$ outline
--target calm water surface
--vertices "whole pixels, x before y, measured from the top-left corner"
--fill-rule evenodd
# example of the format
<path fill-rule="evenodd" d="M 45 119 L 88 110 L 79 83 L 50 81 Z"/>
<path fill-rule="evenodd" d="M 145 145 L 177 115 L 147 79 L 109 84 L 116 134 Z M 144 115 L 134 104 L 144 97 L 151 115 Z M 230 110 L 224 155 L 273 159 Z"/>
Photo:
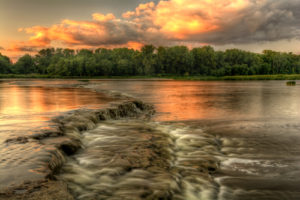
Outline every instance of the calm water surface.
<path fill-rule="evenodd" d="M 39 126 L 42 122 L 50 120 L 51 118 L 60 114 L 74 109 L 83 108 L 99 108 L 113 99 L 108 98 L 101 94 L 91 91 L 75 87 L 81 82 L 73 81 L 40 81 L 35 80 L 31 81 L 0 81 L 0 131 L 3 132 L 0 137 L 0 141 L 15 134 L 18 129 L 24 127 L 28 127 L 31 131 L 34 126 Z M 22 129 L 22 134 L 26 134 Z M 8 131 L 10 128 L 12 132 Z"/>
<path fill-rule="evenodd" d="M 126 80 L 118 81 L 99 81 L 93 80 L 83 86 L 93 90 L 74 87 L 80 82 L 72 81 L 8 81 L 0 82 L 0 142 L 3 143 L 7 138 L 22 134 L 30 134 L 30 127 L 44 127 L 41 123 L 60 113 L 83 107 L 93 108 L 105 105 L 112 100 L 92 90 L 120 93 L 137 98 L 154 105 L 157 113 L 151 122 L 124 121 L 108 122 L 98 126 L 95 130 L 84 132 L 82 140 L 87 149 L 73 156 L 64 168 L 61 176 L 70 186 L 71 191 L 80 199 L 140 199 L 145 189 L 152 194 L 148 198 L 153 199 L 166 191 L 166 196 L 177 199 L 300 199 L 300 83 L 292 87 L 286 86 L 285 81 L 238 81 L 234 82 L 166 81 L 130 81 Z M 120 148 L 138 160 L 138 153 L 132 154 L 134 146 L 147 145 L 150 135 L 165 138 L 170 138 L 170 143 L 165 143 L 165 150 L 172 153 L 172 157 L 165 161 L 171 166 L 170 170 L 156 169 L 147 169 L 140 171 L 123 172 L 121 167 L 116 165 Z M 1 146 L 1 158 L 7 157 L 0 162 L 0 173 L 6 173 L 1 170 L 17 161 L 6 161 L 12 158 L 5 147 Z M 209 176 L 205 175 L 203 168 L 209 169 Z M 139 185 L 144 185 L 144 189 L 137 189 Z M 103 144 L 109 144 L 109 148 Z"/>
<path fill-rule="evenodd" d="M 113 91 L 117 91 L 134 96 L 154 104 L 159 114 L 155 119 L 160 121 L 179 120 L 217 119 L 229 119 L 276 118 L 290 118 L 299 119 L 300 115 L 300 85 L 293 87 L 287 87 L 284 81 L 237 81 L 233 82 L 211 81 L 207 82 L 203 81 L 92 81 L 101 89 Z"/>

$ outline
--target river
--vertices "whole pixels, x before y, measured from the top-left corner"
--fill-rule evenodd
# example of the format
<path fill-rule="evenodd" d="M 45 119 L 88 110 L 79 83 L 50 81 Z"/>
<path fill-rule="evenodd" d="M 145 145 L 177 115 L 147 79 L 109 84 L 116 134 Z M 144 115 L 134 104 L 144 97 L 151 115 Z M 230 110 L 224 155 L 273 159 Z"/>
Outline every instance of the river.
<path fill-rule="evenodd" d="M 154 106 L 156 113 L 149 119 L 128 117 L 95 122 L 85 130 L 80 130 L 80 134 L 66 134 L 66 136 L 75 137 L 80 141 L 81 148 L 72 155 L 64 156 L 61 169 L 54 175 L 56 179 L 66 183 L 71 194 L 76 199 L 217 199 L 221 200 L 242 199 L 300 199 L 300 85 L 286 86 L 285 81 L 182 81 L 160 80 L 92 80 L 88 81 L 48 80 L 5 80 L 0 82 L 0 178 L 0 188 L 16 185 L 27 180 L 38 180 L 47 173 L 42 169 L 46 155 L 53 153 L 53 141 L 36 142 L 36 136 L 31 139 L 22 139 L 24 135 L 33 135 L 42 130 L 52 130 L 56 123 L 52 119 L 82 110 L 89 112 L 110 107 L 119 102 L 128 99 L 137 99 Z"/>

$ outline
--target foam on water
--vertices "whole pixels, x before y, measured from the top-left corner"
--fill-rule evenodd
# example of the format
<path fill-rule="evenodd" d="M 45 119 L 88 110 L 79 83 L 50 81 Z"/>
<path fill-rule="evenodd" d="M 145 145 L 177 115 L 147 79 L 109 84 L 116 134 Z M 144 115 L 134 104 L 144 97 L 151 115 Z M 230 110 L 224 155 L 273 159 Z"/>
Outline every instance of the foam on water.
<path fill-rule="evenodd" d="M 91 110 L 83 109 L 66 113 L 54 120 L 56 130 L 52 130 L 38 133 L 33 132 L 25 136 L 19 131 L 4 138 L 0 148 L 1 162 L 3 166 L 0 170 L 4 173 L 11 174 L 15 171 L 27 173 L 14 173 L 16 182 L 21 182 L 30 169 L 34 176 L 27 178 L 31 180 L 49 178 L 57 178 L 66 182 L 75 199 L 164 199 L 189 200 L 198 199 L 211 200 L 220 199 L 224 200 L 271 199 L 300 199 L 300 189 L 299 146 L 299 122 L 294 122 L 290 119 L 269 119 L 264 116 L 258 120 L 256 114 L 248 118 L 249 102 L 247 98 L 242 109 L 234 110 L 237 104 L 233 103 L 242 95 L 238 95 L 227 103 L 217 98 L 210 99 L 212 94 L 193 94 L 194 99 L 184 99 L 185 94 L 179 94 L 183 90 L 180 83 L 177 90 L 171 90 L 176 98 L 171 100 L 172 95 L 155 91 L 156 99 L 152 100 L 164 116 L 162 121 L 179 119 L 195 121 L 171 122 L 159 122 L 147 121 L 153 113 L 153 107 L 138 101 L 129 101 L 131 92 L 114 90 L 105 94 L 120 99 L 118 103 L 109 108 L 101 110 Z M 208 112 L 213 114 L 209 117 L 219 116 L 219 112 L 230 108 L 234 112 L 229 112 L 221 119 L 214 119 L 207 117 Z M 95 86 L 81 86 L 100 91 L 104 91 Z M 240 120 L 234 117 L 236 113 L 243 113 L 236 116 L 248 116 Z M 230 90 L 225 94 L 231 98 L 235 91 Z M 181 102 L 184 107 L 178 107 L 177 99 Z M 223 109 L 210 110 L 210 106 Z M 55 175 L 64 163 L 59 175 Z M 118 82 L 115 88 L 122 88 Z M 265 108 L 270 104 L 266 103 L 261 107 Z M 21 193 L 24 191 L 19 189 L 15 193 Z M 271 110 L 258 110 L 266 113 Z M 171 118 L 165 116 L 169 111 Z M 10 183 L 8 178 L 3 183 Z M 145 116 L 141 118 L 137 118 L 140 114 Z M 154 91 L 152 86 L 147 89 Z M 216 88 L 224 92 L 223 88 Z M 165 99 L 160 100 L 163 95 Z M 136 87 L 131 87 L 136 91 Z"/>
<path fill-rule="evenodd" d="M 220 185 L 218 199 L 225 200 L 230 199 L 235 200 L 256 199 L 275 200 L 284 199 L 288 200 L 300 198 L 299 179 L 299 164 L 299 158 L 294 156 L 294 152 L 298 152 L 297 148 L 298 140 L 296 139 L 291 144 L 289 137 L 294 137 L 293 133 L 297 132 L 297 126 L 291 125 L 287 126 L 281 122 L 271 121 L 257 122 L 237 121 L 221 125 L 212 132 L 217 135 L 221 144 L 220 149 L 222 156 L 218 157 L 220 160 L 220 167 L 214 180 Z M 281 136 L 287 132 L 291 135 Z"/>
<path fill-rule="evenodd" d="M 175 127 L 171 125 L 159 126 L 160 131 L 161 130 L 171 138 L 173 139 L 173 143 L 174 161 L 173 163 L 174 167 L 178 169 L 181 183 L 182 183 L 182 193 L 184 199 L 214 199 L 218 191 L 218 186 L 213 180 L 210 174 L 217 170 L 219 163 L 217 156 L 220 155 L 217 139 L 212 135 L 207 134 L 201 129 L 191 129 L 188 127 Z"/>
<path fill-rule="evenodd" d="M 226 137 L 217 134 L 213 134 L 200 126 L 191 126 L 187 123 L 167 122 L 155 122 L 149 121 L 128 119 L 102 122 L 93 129 L 80 134 L 80 139 L 83 147 L 79 153 L 70 157 L 58 178 L 67 182 L 72 193 L 77 199 L 185 199 L 189 200 L 198 199 L 210 200 L 219 199 L 245 199 L 255 197 L 259 199 L 278 199 L 277 197 L 284 199 L 297 199 L 299 194 L 296 186 L 297 182 L 289 181 L 287 175 L 279 174 L 283 171 L 287 171 L 291 166 L 281 160 L 272 160 L 262 154 L 255 157 L 255 148 L 250 148 L 254 141 L 248 140 L 248 144 L 244 138 Z M 272 189 L 283 183 L 287 183 L 286 187 L 272 194 Z M 278 183 L 274 182 L 274 177 L 278 177 Z M 256 185 L 261 182 L 262 186 Z"/>
<path fill-rule="evenodd" d="M 215 183 L 211 174 L 217 170 L 219 162 L 216 156 L 220 156 L 218 141 L 214 136 L 207 134 L 202 129 L 190 129 L 189 127 L 176 124 L 164 124 L 152 122 L 125 120 L 103 122 L 94 129 L 83 133 L 81 138 L 84 147 L 82 151 L 70 158 L 59 177 L 67 182 L 72 192 L 77 199 L 192 199 L 215 199 L 218 192 L 218 185 Z"/>

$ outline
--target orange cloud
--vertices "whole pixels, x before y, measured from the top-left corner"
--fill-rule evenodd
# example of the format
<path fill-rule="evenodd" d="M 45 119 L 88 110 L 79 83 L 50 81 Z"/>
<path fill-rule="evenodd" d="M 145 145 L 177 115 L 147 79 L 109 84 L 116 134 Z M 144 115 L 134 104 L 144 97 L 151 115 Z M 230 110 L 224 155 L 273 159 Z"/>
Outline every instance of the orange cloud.
<path fill-rule="evenodd" d="M 102 21 L 107 21 L 114 20 L 116 17 L 111 13 L 110 13 L 106 15 L 99 13 L 94 13 L 93 15 L 93 19 L 99 21 L 104 22 Z"/>
<path fill-rule="evenodd" d="M 169 1 L 160 1 L 155 8 L 149 3 L 152 6 L 140 6 L 137 8 L 134 16 L 140 16 L 142 12 L 143 14 L 147 13 L 147 14 L 151 13 L 151 20 L 155 26 L 160 27 L 160 32 L 166 35 L 167 38 L 184 39 L 188 39 L 189 36 L 213 31 L 220 30 L 224 19 L 230 20 L 235 17 L 236 14 L 249 5 L 250 1 L 248 0 L 200 0 L 171 0 Z M 132 17 L 133 15 L 131 12 L 130 14 Z"/>
<path fill-rule="evenodd" d="M 148 27 L 147 31 L 151 31 L 158 32 L 168 39 L 176 39 L 180 40 L 189 39 L 189 36 L 222 30 L 223 24 L 232 21 L 244 9 L 250 6 L 252 0 L 170 0 L 168 1 L 161 1 L 156 5 L 152 2 L 144 4 L 140 4 L 134 11 L 129 11 L 123 14 L 123 18 L 132 20 L 140 25 L 140 27 L 144 26 Z M 260 2 L 265 0 L 256 0 Z"/>
<path fill-rule="evenodd" d="M 22 55 L 23 57 L 24 53 L 32 55 L 35 55 L 37 51 L 38 50 L 34 47 L 28 46 L 29 45 L 23 42 L 16 42 L 9 47 L 5 49 L 2 49 L 1 53 L 4 55 L 8 56 L 14 64 Z"/>
<path fill-rule="evenodd" d="M 135 12 L 133 11 L 128 11 L 124 13 L 123 13 L 122 17 L 126 19 L 133 17 L 135 14 Z"/>
<path fill-rule="evenodd" d="M 129 41 L 125 46 L 132 49 L 137 50 L 141 49 L 144 44 L 139 42 L 131 41 Z"/>
<path fill-rule="evenodd" d="M 36 50 L 37 49 L 33 46 L 30 46 L 26 45 L 26 43 L 21 42 L 17 44 L 13 44 L 5 51 L 12 52 L 35 52 Z"/>
<path fill-rule="evenodd" d="M 48 27 L 40 26 L 19 29 L 19 31 L 24 31 L 31 36 L 28 41 L 14 44 L 16 45 L 10 49 L 21 50 L 27 50 L 59 45 L 63 47 L 79 48 L 82 47 L 90 48 L 105 47 L 121 47 L 125 46 L 135 48 L 139 48 L 143 44 L 151 43 L 155 45 L 190 44 L 216 44 L 249 43 L 259 41 L 269 41 L 287 39 L 299 38 L 300 32 L 300 11 L 300 0 L 289 0 L 290 4 L 286 4 L 284 0 L 278 0 L 275 4 L 273 0 L 162 0 L 156 4 L 152 2 L 141 4 L 132 11 L 125 12 L 121 18 L 117 18 L 114 14 L 110 13 L 107 14 L 97 13 L 92 14 L 92 20 L 86 21 L 79 21 L 67 19 L 63 20 L 59 23 Z"/>
<path fill-rule="evenodd" d="M 135 23 L 130 22 L 124 20 L 116 19 L 114 15 L 110 14 L 104 15 L 100 13 L 93 13 L 93 21 L 84 21 L 64 20 L 60 23 L 47 28 L 48 27 L 34 27 L 25 29 L 27 33 L 35 34 L 30 39 L 31 43 L 43 46 L 51 44 L 51 42 L 56 41 L 60 41 L 67 45 L 87 45 L 91 46 L 110 45 L 126 44 L 127 42 L 135 40 L 137 38 L 138 30 Z"/>

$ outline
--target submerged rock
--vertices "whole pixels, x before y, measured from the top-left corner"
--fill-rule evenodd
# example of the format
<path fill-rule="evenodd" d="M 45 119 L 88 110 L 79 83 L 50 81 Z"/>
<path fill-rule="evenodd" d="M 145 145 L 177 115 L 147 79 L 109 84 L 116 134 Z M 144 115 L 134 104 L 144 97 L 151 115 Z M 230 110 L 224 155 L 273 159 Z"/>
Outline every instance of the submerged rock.
<path fill-rule="evenodd" d="M 0 185 L 0 200 L 5 199 L 27 199 L 31 200 L 40 199 L 58 199 L 67 200 L 72 198 L 67 189 L 65 183 L 59 181 L 55 181 L 55 175 L 64 164 L 67 156 L 74 154 L 82 147 L 81 136 L 81 132 L 95 128 L 98 123 L 104 120 L 110 120 L 126 118 L 149 118 L 154 112 L 154 107 L 135 100 L 121 102 L 109 108 L 96 110 L 77 110 L 66 114 L 66 115 L 55 118 L 49 129 L 38 132 L 34 132 L 30 135 L 22 137 L 12 138 L 5 141 L 6 149 L 12 148 L 15 151 L 20 151 L 20 158 L 6 158 L 11 160 L 15 164 L 10 166 L 11 169 L 7 169 L 7 173 L 11 173 L 16 170 L 19 174 L 16 180 L 11 179 L 11 185 L 8 181 L 6 186 Z M 132 163 L 127 163 L 127 166 L 134 165 L 133 160 Z M 28 182 L 25 184 L 19 184 L 23 181 Z M 18 163 L 13 161 L 18 159 Z"/>
<path fill-rule="evenodd" d="M 29 182 L 22 184 L 15 188 L 0 192 L 0 200 L 53 200 L 74 200 L 74 198 L 69 194 L 66 183 L 59 181 L 52 181 L 44 180 L 46 181 Z"/>
<path fill-rule="evenodd" d="M 5 143 L 10 143 L 23 144 L 28 142 L 28 138 L 26 137 L 18 137 L 16 138 L 11 138 L 6 140 Z"/>
<path fill-rule="evenodd" d="M 210 199 L 216 197 L 218 190 L 218 186 L 212 179 L 210 174 L 218 170 L 218 159 L 216 158 L 220 153 L 217 147 L 218 143 L 215 137 L 207 134 L 201 131 L 179 126 L 175 124 L 170 125 L 137 119 L 124 119 L 104 122 L 99 123 L 95 129 L 86 131 L 82 134 L 82 145 L 85 147 L 79 152 L 70 158 L 67 163 L 63 166 L 58 178 L 67 182 L 71 192 L 76 199 L 89 199 L 138 200 L 147 199 L 151 200 L 170 199 L 184 200 L 185 199 Z"/>

